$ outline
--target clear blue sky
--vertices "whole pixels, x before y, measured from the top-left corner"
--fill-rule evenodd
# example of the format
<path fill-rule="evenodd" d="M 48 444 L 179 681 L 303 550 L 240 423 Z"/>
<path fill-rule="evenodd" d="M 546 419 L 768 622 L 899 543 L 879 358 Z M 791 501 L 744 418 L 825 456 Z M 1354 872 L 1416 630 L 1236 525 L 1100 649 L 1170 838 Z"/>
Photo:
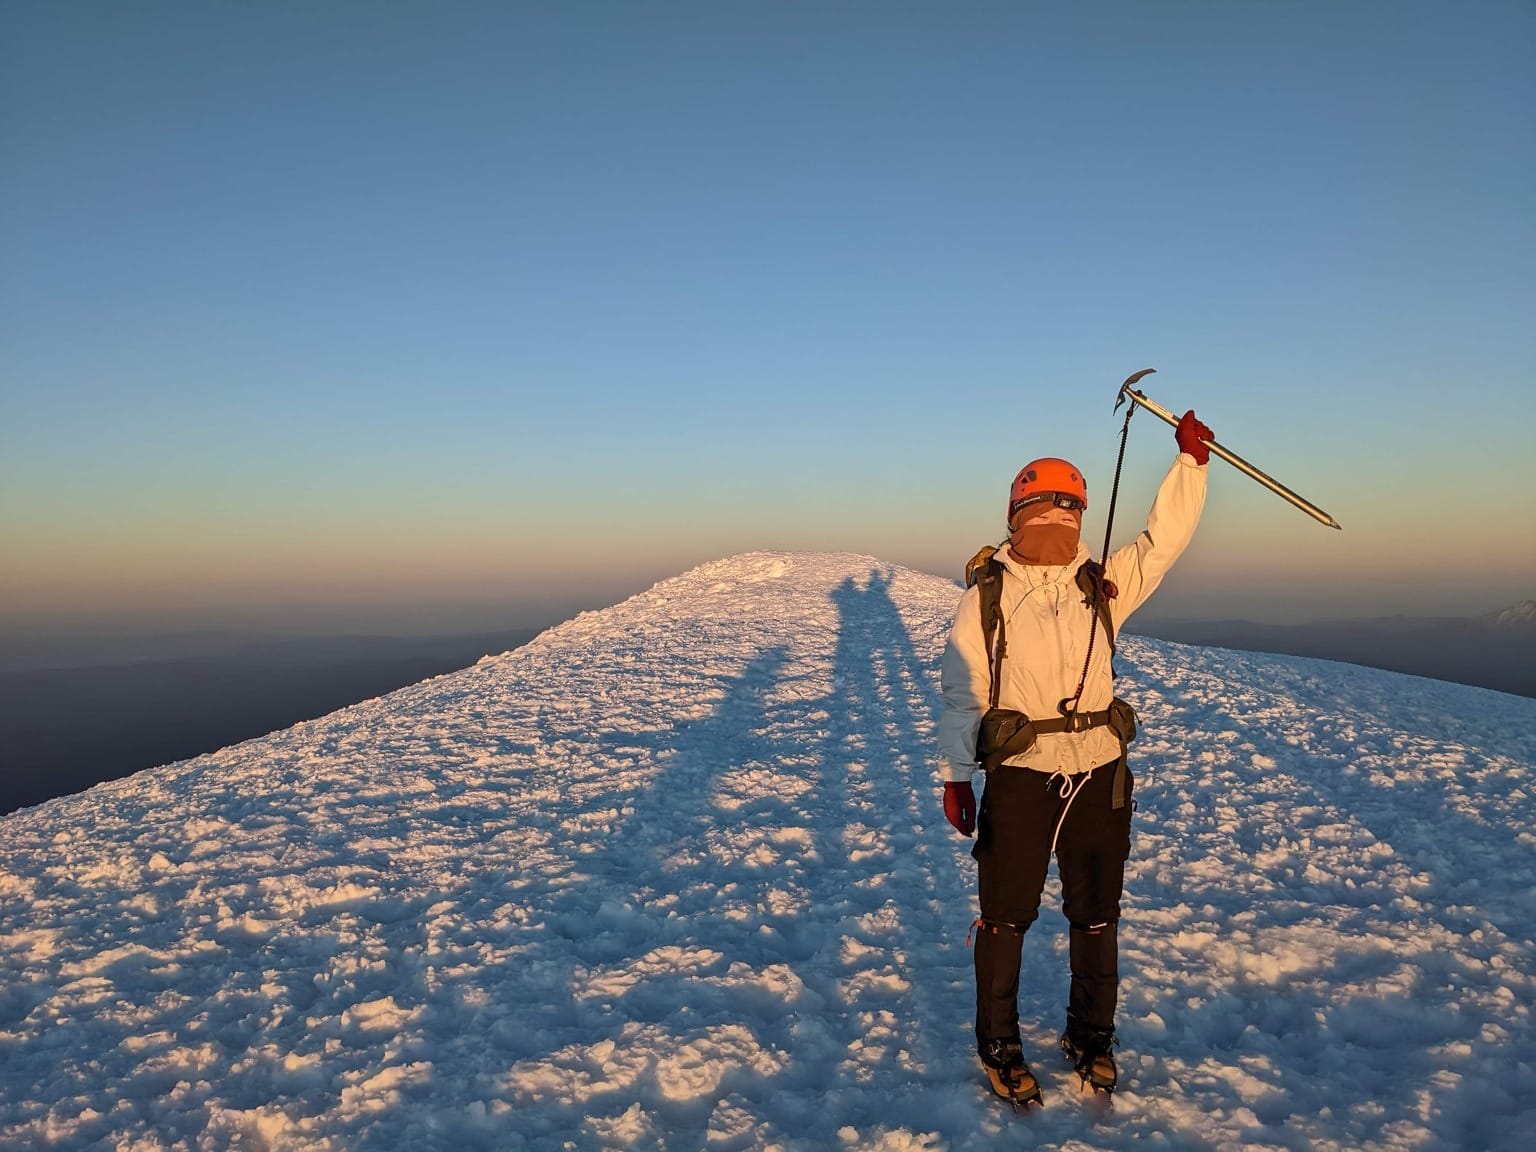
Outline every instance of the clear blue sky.
<path fill-rule="evenodd" d="M 1395 611 L 1470 614 L 1536 594 L 1534 212 L 1536 198 L 1536 7 L 1528 3 L 551 3 L 26 4 L 0 5 L 0 592 L 6 617 L 65 624 L 266 622 L 306 628 L 410 629 L 523 623 L 611 600 L 703 560 L 754 548 L 849 549 L 949 575 L 998 531 L 1008 480 L 1025 458 L 1065 454 L 1091 476 L 1090 539 L 1101 533 L 1118 424 L 1109 409 L 1121 378 L 1150 364 L 1149 393 L 1172 408 L 1195 407 L 1224 441 L 1337 516 L 1344 533 L 1321 528 L 1221 464 L 1198 541 L 1147 614 L 1297 619 Z M 1117 537 L 1129 537 L 1174 449 L 1168 430 L 1144 415 L 1134 421 Z"/>

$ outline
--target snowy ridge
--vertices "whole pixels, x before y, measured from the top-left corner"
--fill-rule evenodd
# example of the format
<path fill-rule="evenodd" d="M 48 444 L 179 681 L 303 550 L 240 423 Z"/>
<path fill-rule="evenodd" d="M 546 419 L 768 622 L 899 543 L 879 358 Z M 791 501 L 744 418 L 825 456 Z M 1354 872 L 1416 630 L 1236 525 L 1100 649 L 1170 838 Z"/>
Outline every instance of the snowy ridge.
<path fill-rule="evenodd" d="M 1536 839 L 1529 827 L 1536 700 L 1320 661 L 1184 647 L 1126 636 L 1121 682 L 1144 720 L 1135 763 L 1140 804 L 1122 940 L 1122 1090 L 1107 1118 L 1087 1110 L 1051 1051 L 1066 995 L 1065 939 L 1053 891 L 1025 946 L 1024 1039 L 1048 1092 L 1044 1114 L 1014 1119 L 984 1095 L 972 1060 L 970 968 L 963 937 L 974 910 L 974 865 L 940 814 L 932 769 L 939 655 L 959 591 L 954 583 L 850 555 L 755 553 L 699 567 L 608 610 L 580 615 L 510 654 L 212 755 L 151 771 L 0 819 L 0 1146 L 133 1149 L 994 1148 L 1000 1139 L 1074 1148 L 1523 1148 L 1535 1123 Z"/>

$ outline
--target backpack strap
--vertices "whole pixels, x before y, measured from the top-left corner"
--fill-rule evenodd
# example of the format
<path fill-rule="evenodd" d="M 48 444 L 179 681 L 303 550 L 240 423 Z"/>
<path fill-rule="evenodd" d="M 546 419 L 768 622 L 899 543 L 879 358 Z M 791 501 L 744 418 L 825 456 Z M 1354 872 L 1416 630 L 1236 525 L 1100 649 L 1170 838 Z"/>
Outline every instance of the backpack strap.
<path fill-rule="evenodd" d="M 1110 610 L 1110 601 L 1117 597 L 1118 590 L 1112 581 L 1108 580 L 1103 566 L 1090 558 L 1080 566 L 1075 577 L 1076 586 L 1084 593 L 1084 603 L 1095 611 L 1110 647 L 1111 662 L 1116 652 L 1116 638 Z"/>
<path fill-rule="evenodd" d="M 995 557 L 996 547 L 988 546 L 980 550 L 966 565 L 966 584 L 979 586 L 981 624 L 988 654 L 991 684 L 989 707 L 998 707 L 1001 680 L 1000 671 L 1006 651 L 1006 633 L 1000 608 L 1004 566 Z M 1118 595 L 1115 585 L 1107 579 L 1102 566 L 1090 558 L 1080 566 L 1075 577 L 1076 586 L 1084 593 L 1085 603 L 1094 609 L 1109 644 L 1112 662 L 1116 651 L 1114 627 L 1108 603 Z"/>
<path fill-rule="evenodd" d="M 1003 566 L 995 557 L 995 548 L 988 546 L 980 551 L 967 565 L 967 584 L 978 586 L 981 624 L 989 659 L 990 685 L 989 708 L 997 709 L 1000 694 L 1002 665 L 1006 652 L 1006 633 L 1001 610 Z"/>

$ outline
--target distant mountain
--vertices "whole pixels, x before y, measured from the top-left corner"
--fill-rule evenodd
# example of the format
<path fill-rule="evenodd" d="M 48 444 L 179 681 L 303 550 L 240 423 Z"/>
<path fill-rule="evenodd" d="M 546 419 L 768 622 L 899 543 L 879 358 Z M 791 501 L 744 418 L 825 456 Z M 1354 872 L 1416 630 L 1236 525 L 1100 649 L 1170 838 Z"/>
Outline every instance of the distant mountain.
<path fill-rule="evenodd" d="M 976 911 L 974 845 L 944 823 L 935 771 L 941 655 L 959 592 L 954 583 L 859 556 L 770 553 L 708 563 L 604 611 L 584 613 L 511 652 L 269 735 L 0 818 L 0 1141 L 5 1149 L 593 1149 L 985 1151 L 1026 1146 L 1110 1149 L 1526 1149 L 1533 1115 L 1536 866 L 1528 810 L 1536 779 L 1536 701 L 1342 664 L 1123 638 L 1118 687 L 1140 710 L 1132 849 L 1120 939 L 1120 1089 L 1109 1115 L 1082 1100 L 1073 1071 L 1051 1056 L 1068 996 L 1068 940 L 1054 880 L 1024 946 L 1023 1039 L 1050 1106 L 1015 1118 L 982 1086 L 974 1054 L 972 961 L 964 940 Z"/>
<path fill-rule="evenodd" d="M 1264 624 L 1240 620 L 1146 620 L 1132 617 L 1127 630 L 1138 634 L 1190 644 L 1329 659 L 1536 697 L 1536 600 L 1481 617 L 1385 617 L 1362 620 L 1293 625 Z"/>
<path fill-rule="evenodd" d="M 74 664 L 75 655 L 55 645 L 37 647 L 32 654 L 57 666 L 9 667 L 0 663 L 0 814 L 150 767 L 206 753 L 471 664 L 487 653 L 505 652 L 533 638 L 536 628 L 480 634 L 414 637 L 336 636 L 259 642 L 233 636 L 226 648 L 217 634 L 191 637 L 199 646 L 173 658 Z"/>
<path fill-rule="evenodd" d="M 1479 618 L 1485 622 L 1498 627 L 1530 627 L 1536 624 L 1536 600 L 1529 599 Z"/>

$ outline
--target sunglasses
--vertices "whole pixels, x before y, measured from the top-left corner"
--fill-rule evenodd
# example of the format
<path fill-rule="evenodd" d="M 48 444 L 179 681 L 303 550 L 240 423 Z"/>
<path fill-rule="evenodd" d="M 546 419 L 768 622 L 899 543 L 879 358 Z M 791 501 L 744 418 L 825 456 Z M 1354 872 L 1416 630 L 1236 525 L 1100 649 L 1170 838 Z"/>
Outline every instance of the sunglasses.
<path fill-rule="evenodd" d="M 1045 492 L 1031 495 L 1014 502 L 1010 508 L 1010 518 L 1026 507 L 1048 501 L 1055 507 L 1063 508 L 1081 513 L 1086 509 L 1085 501 L 1071 494 L 1055 492 Z"/>

